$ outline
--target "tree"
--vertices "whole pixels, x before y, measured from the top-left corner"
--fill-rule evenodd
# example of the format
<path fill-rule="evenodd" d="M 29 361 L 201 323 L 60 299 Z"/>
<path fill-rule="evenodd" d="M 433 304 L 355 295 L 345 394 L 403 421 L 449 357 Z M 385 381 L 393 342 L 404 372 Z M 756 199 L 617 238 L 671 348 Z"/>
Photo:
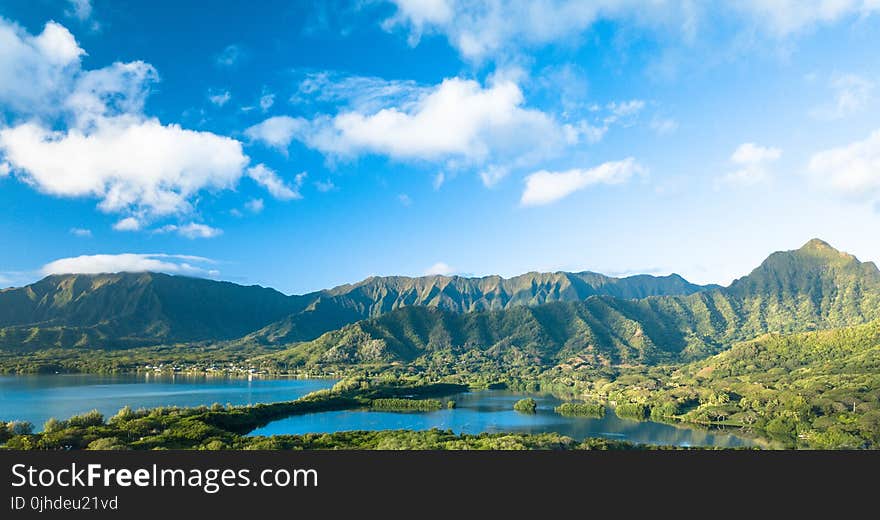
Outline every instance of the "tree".
<path fill-rule="evenodd" d="M 518 412 L 532 414 L 536 413 L 537 404 L 535 400 L 531 398 L 526 398 L 518 401 L 514 404 L 513 409 Z"/>

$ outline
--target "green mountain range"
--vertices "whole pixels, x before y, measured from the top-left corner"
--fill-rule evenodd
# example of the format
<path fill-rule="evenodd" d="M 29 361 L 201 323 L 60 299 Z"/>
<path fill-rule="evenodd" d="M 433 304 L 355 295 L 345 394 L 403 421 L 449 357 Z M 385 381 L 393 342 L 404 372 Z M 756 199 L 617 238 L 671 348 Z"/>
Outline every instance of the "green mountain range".
<path fill-rule="evenodd" d="M 272 289 L 155 273 L 122 273 L 94 275 L 53 275 L 29 286 L 0 291 L 0 347 L 8 349 L 34 349 L 56 347 L 128 347 L 150 345 L 168 341 L 187 341 L 207 339 L 227 339 L 240 336 L 302 308 L 301 297 L 288 297 Z"/>
<path fill-rule="evenodd" d="M 129 273 L 90 275 L 53 275 L 27 287 L 0 290 L 0 348 L 25 348 L 30 349 L 80 347 L 116 348 L 195 341 L 220 341 L 247 335 L 246 341 L 267 344 L 286 344 L 296 341 L 313 339 L 324 333 L 354 322 L 406 306 L 423 305 L 463 312 L 484 309 L 498 309 L 560 301 L 575 301 L 597 294 L 607 294 L 625 298 L 636 298 L 657 294 L 689 294 L 704 289 L 676 275 L 657 277 L 644 275 L 617 278 L 586 272 L 582 273 L 531 273 L 509 279 L 498 277 L 472 278 L 435 276 L 417 277 L 372 277 L 358 283 L 298 296 L 287 296 L 272 289 L 155 273 Z"/>
<path fill-rule="evenodd" d="M 862 324 L 880 318 L 880 272 L 872 262 L 865 263 L 816 239 L 797 250 L 771 254 L 757 269 L 726 287 L 693 285 L 677 275 L 615 278 L 593 273 L 531 273 L 508 279 L 495 276 L 476 278 L 436 276 L 416 277 L 372 277 L 358 283 L 298 296 L 287 296 L 272 289 L 155 273 L 51 276 L 25 287 L 0 291 L 0 349 L 11 351 L 74 347 L 112 349 L 165 344 L 220 342 L 227 351 L 253 347 L 275 350 L 260 361 L 287 368 L 342 365 L 429 362 L 436 364 L 470 355 L 500 363 L 547 368 L 557 366 L 626 366 L 701 359 L 766 333 L 793 333 Z"/>
<path fill-rule="evenodd" d="M 664 295 L 633 299 L 594 294 L 582 299 L 538 305 L 509 306 L 500 310 L 460 313 L 438 307 L 408 306 L 327 333 L 312 341 L 296 343 L 289 348 L 262 358 L 286 367 L 345 364 L 411 362 L 424 358 L 478 351 L 480 355 L 503 361 L 546 367 L 558 365 L 628 365 L 697 359 L 722 351 L 733 344 L 767 333 L 789 333 L 861 324 L 880 318 L 880 272 L 873 263 L 863 263 L 819 240 L 812 240 L 798 250 L 774 253 L 754 271 L 725 288 L 712 288 L 686 295 Z M 243 340 L 267 338 L 265 331 L 277 330 L 289 322 L 289 318 Z"/>

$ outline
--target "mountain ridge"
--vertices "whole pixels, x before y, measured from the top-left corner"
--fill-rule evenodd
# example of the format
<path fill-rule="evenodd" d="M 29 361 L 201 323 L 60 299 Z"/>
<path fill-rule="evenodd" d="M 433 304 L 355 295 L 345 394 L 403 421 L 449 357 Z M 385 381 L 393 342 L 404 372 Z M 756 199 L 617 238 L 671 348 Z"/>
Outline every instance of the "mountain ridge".
<path fill-rule="evenodd" d="M 285 351 L 263 357 L 290 365 L 304 364 L 409 362 L 447 350 L 461 351 L 499 352 L 498 360 L 504 360 L 512 352 L 519 352 L 544 365 L 567 362 L 566 357 L 581 357 L 605 364 L 650 363 L 673 356 L 686 360 L 714 354 L 732 344 L 770 332 L 789 333 L 856 325 L 880 319 L 880 272 L 874 264 L 840 252 L 819 241 L 809 241 L 802 249 L 772 253 L 759 267 L 730 285 L 686 295 L 665 295 L 634 299 L 622 299 L 607 295 L 593 295 L 581 301 L 551 303 L 528 308 L 528 313 L 518 307 L 455 315 L 443 309 L 419 311 L 417 306 L 397 310 L 326 333 L 315 340 L 295 344 Z"/>

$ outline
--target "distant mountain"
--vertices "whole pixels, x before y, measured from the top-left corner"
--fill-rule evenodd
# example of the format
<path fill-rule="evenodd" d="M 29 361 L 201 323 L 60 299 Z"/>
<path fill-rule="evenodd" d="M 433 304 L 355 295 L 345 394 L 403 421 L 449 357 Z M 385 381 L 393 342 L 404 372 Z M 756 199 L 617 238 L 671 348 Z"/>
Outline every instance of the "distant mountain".
<path fill-rule="evenodd" d="M 256 286 L 245 287 L 231 283 L 153 273 L 121 273 L 93 275 L 53 275 L 29 286 L 0 291 L 0 346 L 7 348 L 84 347 L 99 346 L 124 347 L 171 342 L 234 338 L 250 332 L 301 308 L 306 302 L 300 297 L 288 297 L 277 291 Z"/>
<path fill-rule="evenodd" d="M 570 273 L 566 272 L 544 273 L 533 272 L 507 279 L 497 276 L 477 278 L 438 276 L 412 277 L 372 277 L 356 284 L 345 285 L 310 295 L 315 298 L 308 307 L 247 336 L 243 341 L 264 344 L 282 344 L 313 339 L 323 333 L 363 319 L 376 317 L 407 306 L 427 306 L 457 313 L 509 309 L 520 306 L 535 306 L 553 302 L 568 302 L 581 301 L 595 295 L 605 295 L 623 299 L 635 299 L 659 295 L 687 295 L 715 287 L 695 285 L 676 274 L 660 277 L 645 275 L 616 278 L 590 272 Z"/>
<path fill-rule="evenodd" d="M 798 250 L 775 253 L 747 276 L 736 280 L 729 288 L 717 288 L 683 296 L 652 296 L 640 299 L 626 299 L 597 294 L 577 302 L 565 302 L 462 314 L 440 309 L 408 307 L 353 324 L 262 359 L 288 366 L 357 363 L 410 362 L 448 352 L 473 352 L 500 360 L 527 359 L 538 365 L 650 363 L 665 359 L 696 359 L 718 352 L 733 344 L 768 332 L 787 333 L 856 325 L 880 318 L 880 272 L 872 262 L 862 263 L 852 256 L 838 251 L 822 241 L 812 240 Z"/>
<path fill-rule="evenodd" d="M 125 347 L 195 341 L 219 341 L 248 336 L 244 341 L 280 345 L 302 340 L 310 340 L 351 323 L 409 305 L 432 306 L 458 312 L 577 300 L 597 294 L 610 294 L 624 298 L 635 298 L 656 294 L 688 294 L 704 289 L 677 276 L 655 277 L 646 275 L 618 278 L 586 273 L 531 273 L 509 279 L 498 277 L 473 278 L 434 276 L 418 277 L 371 277 L 361 282 L 298 296 L 287 296 L 272 289 L 155 273 L 130 273 L 87 275 L 53 275 L 26 287 L 0 290 L 0 349 L 34 349 L 56 347 Z"/>

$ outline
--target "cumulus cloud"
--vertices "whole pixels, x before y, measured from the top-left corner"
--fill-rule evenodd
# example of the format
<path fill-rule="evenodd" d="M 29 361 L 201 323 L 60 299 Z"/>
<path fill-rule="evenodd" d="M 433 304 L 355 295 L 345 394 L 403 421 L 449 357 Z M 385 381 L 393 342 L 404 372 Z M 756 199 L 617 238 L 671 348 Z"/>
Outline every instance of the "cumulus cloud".
<path fill-rule="evenodd" d="M 301 132 L 308 124 L 305 119 L 286 116 L 276 116 L 267 119 L 258 124 L 250 127 L 245 130 L 245 135 L 252 141 L 262 143 L 285 153 L 290 144 L 293 140 L 295 135 Z"/>
<path fill-rule="evenodd" d="M 452 267 L 447 264 L 443 262 L 437 262 L 424 271 L 424 275 L 428 276 L 433 275 L 437 275 L 448 276 L 452 275 L 455 271 Z"/>
<path fill-rule="evenodd" d="M 880 130 L 876 130 L 865 139 L 843 146 L 821 151 L 813 155 L 809 161 L 808 170 L 817 184 L 847 198 L 863 201 L 877 201 L 880 197 Z"/>
<path fill-rule="evenodd" d="M 247 175 L 257 183 L 268 191 L 274 198 L 282 200 L 300 199 L 302 197 L 299 190 L 308 173 L 302 172 L 295 176 L 293 187 L 289 186 L 276 172 L 264 164 L 261 163 L 247 170 Z"/>
<path fill-rule="evenodd" d="M 74 128 L 64 131 L 53 131 L 34 123 L 24 123 L 18 126 L 0 130 L 0 149 L 24 180 L 46 194 L 68 197 L 95 197 L 100 199 L 99 208 L 106 212 L 163 216 L 191 211 L 190 198 L 203 189 L 226 189 L 234 186 L 247 162 L 238 141 L 210 133 L 184 129 L 177 125 L 163 125 L 157 120 L 121 116 L 99 120 L 92 131 L 87 132 Z"/>
<path fill-rule="evenodd" d="M 113 229 L 117 231 L 138 231 L 143 228 L 143 223 L 139 219 L 135 217 L 126 217 L 121 219 L 114 224 Z"/>
<path fill-rule="evenodd" d="M 647 173 L 646 169 L 632 157 L 619 161 L 607 162 L 591 169 L 574 169 L 558 172 L 553 172 L 542 170 L 528 175 L 525 180 L 526 186 L 520 201 L 522 206 L 534 206 L 550 204 L 568 196 L 577 191 L 599 184 L 613 185 L 627 183 L 634 175 Z"/>
<path fill-rule="evenodd" d="M 305 125 L 290 125 L 294 130 L 290 135 L 302 141 L 309 147 L 331 156 L 348 157 L 370 154 L 383 155 L 395 160 L 412 161 L 455 161 L 460 165 L 502 164 L 506 167 L 527 163 L 551 154 L 571 142 L 571 134 L 551 116 L 539 110 L 525 107 L 523 92 L 512 80 L 499 80 L 484 86 L 475 81 L 455 77 L 444 80 L 414 102 L 398 106 L 388 106 L 372 112 L 344 111 L 334 115 L 318 115 Z"/>
<path fill-rule="evenodd" d="M 729 161 L 738 167 L 721 178 L 721 183 L 743 186 L 750 186 L 761 183 L 770 177 L 770 165 L 781 157 L 782 152 L 779 148 L 759 146 L 753 143 L 744 143 L 737 148 L 731 156 Z"/>
<path fill-rule="evenodd" d="M 0 18 L 0 62 L 0 76 L 3 80 L 0 84 L 0 105 L 26 117 L 40 116 L 57 113 L 73 86 L 73 78 L 79 69 L 80 58 L 85 52 L 78 44 L 72 34 L 63 26 L 54 22 L 47 23 L 40 35 L 32 36 L 21 28 Z"/>
<path fill-rule="evenodd" d="M 124 254 L 109 254 L 87 255 L 58 259 L 43 266 L 40 271 L 43 276 L 55 274 L 91 274 L 129 272 L 161 272 L 194 276 L 216 277 L 220 272 L 209 267 L 215 262 L 207 258 L 186 255 L 122 253 Z"/>
<path fill-rule="evenodd" d="M 80 57 L 85 53 L 67 29 L 54 22 L 47 23 L 40 35 L 33 36 L 17 26 L 0 19 L 0 78 L 0 104 L 11 111 L 12 124 L 0 129 L 0 158 L 15 171 L 18 178 L 41 192 L 60 197 L 96 197 L 102 211 L 123 215 L 114 228 L 124 230 L 140 229 L 148 221 L 165 216 L 192 212 L 195 195 L 204 190 L 231 189 L 240 178 L 248 161 L 238 141 L 208 132 L 188 130 L 174 124 L 166 125 L 142 112 L 152 84 L 159 80 L 156 70 L 145 62 L 116 63 L 100 69 L 82 70 Z"/>
<path fill-rule="evenodd" d="M 515 0 L 390 0 L 397 8 L 395 13 L 382 24 L 389 31 L 400 27 L 409 32 L 409 44 L 417 45 L 423 34 L 442 34 L 465 59 L 479 61 L 492 57 L 502 57 L 517 49 L 571 41 L 581 37 L 599 21 L 624 21 L 645 28 L 667 32 L 684 41 L 692 41 L 703 26 L 709 26 L 719 16 L 718 9 L 746 31 L 756 30 L 772 37 L 784 37 L 810 29 L 816 25 L 865 16 L 880 11 L 880 4 L 875 0 L 749 0 L 723 5 L 711 2 L 646 2 L 638 0 L 546 0 L 538 2 L 526 2 Z"/>

